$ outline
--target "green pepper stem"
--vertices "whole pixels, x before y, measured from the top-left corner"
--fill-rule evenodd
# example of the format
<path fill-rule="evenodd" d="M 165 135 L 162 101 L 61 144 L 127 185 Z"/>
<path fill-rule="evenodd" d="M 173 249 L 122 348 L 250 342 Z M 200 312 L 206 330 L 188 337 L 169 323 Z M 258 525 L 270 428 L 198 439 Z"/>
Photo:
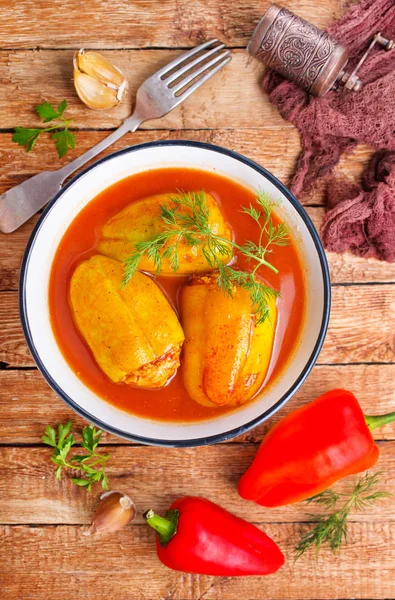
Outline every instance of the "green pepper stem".
<path fill-rule="evenodd" d="M 391 423 L 395 421 L 395 412 L 382 415 L 372 416 L 365 415 L 365 421 L 370 430 L 373 430 L 386 424 Z"/>
<path fill-rule="evenodd" d="M 143 517 L 149 526 L 153 528 L 158 534 L 159 541 L 161 546 L 167 545 L 172 538 L 177 532 L 178 521 L 179 517 L 179 510 L 170 510 L 166 512 L 166 518 L 161 517 L 155 513 L 151 508 L 143 514 Z"/>
<path fill-rule="evenodd" d="M 157 531 L 160 535 L 167 536 L 171 535 L 175 533 L 175 529 L 174 525 L 168 520 L 154 513 L 153 509 L 149 509 L 148 511 L 144 513 L 143 517 L 146 521 L 148 525 Z"/>

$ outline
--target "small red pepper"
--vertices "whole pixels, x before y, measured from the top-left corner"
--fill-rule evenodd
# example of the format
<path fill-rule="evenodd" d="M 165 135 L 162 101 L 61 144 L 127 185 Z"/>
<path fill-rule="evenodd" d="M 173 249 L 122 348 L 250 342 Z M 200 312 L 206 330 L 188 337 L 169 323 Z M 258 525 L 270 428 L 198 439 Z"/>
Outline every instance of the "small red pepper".
<path fill-rule="evenodd" d="M 167 512 L 165 519 L 148 510 L 144 515 L 146 522 L 157 531 L 157 555 L 164 565 L 174 570 L 205 575 L 219 576 L 266 575 L 276 572 L 284 563 L 284 556 L 274 541 L 253 525 L 237 517 L 210 501 L 199 497 L 184 497 L 175 501 Z"/>
<path fill-rule="evenodd" d="M 341 478 L 367 470 L 375 464 L 379 456 L 379 450 L 373 439 L 371 431 L 375 428 L 395 420 L 395 413 L 379 416 L 365 416 L 356 398 L 351 392 L 337 389 L 323 395 L 311 403 L 296 410 L 276 424 L 264 438 L 252 464 L 239 481 L 238 491 L 242 497 L 267 507 L 274 507 L 301 501 L 320 493 Z"/>

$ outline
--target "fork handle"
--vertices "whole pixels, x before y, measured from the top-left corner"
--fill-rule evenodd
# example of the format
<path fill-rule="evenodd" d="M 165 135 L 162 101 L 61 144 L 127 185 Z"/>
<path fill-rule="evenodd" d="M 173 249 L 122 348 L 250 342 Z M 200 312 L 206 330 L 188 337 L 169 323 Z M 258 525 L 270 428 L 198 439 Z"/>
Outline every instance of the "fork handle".
<path fill-rule="evenodd" d="M 70 175 L 115 142 L 129 132 L 134 132 L 140 125 L 143 120 L 136 112 L 127 119 L 118 128 L 96 145 L 57 171 L 62 175 L 61 183 Z"/>
<path fill-rule="evenodd" d="M 135 131 L 144 119 L 135 112 L 132 116 L 125 120 L 121 126 L 95 146 L 77 158 L 58 170 L 40 173 L 12 188 L 0 196 L 0 232 L 10 233 L 16 230 L 48 202 L 59 191 L 64 180 L 75 171 L 130 131 Z"/>

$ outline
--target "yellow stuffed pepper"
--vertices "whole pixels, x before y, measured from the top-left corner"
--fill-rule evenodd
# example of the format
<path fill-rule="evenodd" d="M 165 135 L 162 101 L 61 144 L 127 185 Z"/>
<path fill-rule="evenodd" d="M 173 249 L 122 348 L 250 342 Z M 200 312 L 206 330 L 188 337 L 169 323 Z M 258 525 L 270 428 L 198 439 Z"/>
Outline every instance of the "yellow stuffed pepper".
<path fill-rule="evenodd" d="M 191 398 L 201 404 L 209 406 L 239 405 L 251 399 L 263 385 L 268 369 L 273 347 L 277 313 L 275 297 L 269 299 L 269 315 L 263 323 L 257 324 L 249 292 L 242 288 L 234 287 L 234 297 L 227 296 L 218 288 L 215 275 L 208 276 L 195 276 L 190 284 L 184 287 L 181 294 L 181 320 L 185 335 L 182 366 L 184 384 Z"/>
<path fill-rule="evenodd" d="M 175 205 L 174 200 L 181 198 L 182 194 L 176 193 L 174 194 L 161 194 L 152 196 L 133 202 L 109 220 L 104 226 L 98 248 L 100 253 L 120 261 L 125 261 L 134 251 L 137 243 L 151 239 L 166 227 L 161 218 L 161 205 L 172 209 Z M 210 266 L 207 262 L 202 251 L 202 245 L 190 246 L 182 238 L 178 243 L 178 256 L 179 266 L 176 274 L 186 274 L 210 271 Z M 208 213 L 208 223 L 212 232 L 226 239 L 231 239 L 231 232 L 214 197 L 206 192 L 205 202 Z M 143 271 L 156 272 L 156 266 L 150 258 L 144 256 L 140 261 L 138 268 Z M 161 275 L 175 274 L 167 257 L 162 260 Z M 229 245 L 229 254 L 217 256 L 222 262 L 227 263 L 233 258 L 231 248 Z M 162 248 L 162 255 L 167 248 L 175 243 L 175 238 L 171 237 Z M 185 207 L 180 207 L 180 213 L 188 214 L 189 209 Z M 203 193 L 205 192 L 189 192 L 190 195 Z"/>
<path fill-rule="evenodd" d="M 175 373 L 180 363 L 179 359 L 184 335 L 176 314 L 158 285 L 148 276 L 137 271 L 128 285 L 122 290 L 123 264 L 105 256 L 96 255 L 77 266 L 70 283 L 70 302 L 75 321 L 101 369 L 113 382 L 122 382 L 148 388 L 162 387 Z"/>

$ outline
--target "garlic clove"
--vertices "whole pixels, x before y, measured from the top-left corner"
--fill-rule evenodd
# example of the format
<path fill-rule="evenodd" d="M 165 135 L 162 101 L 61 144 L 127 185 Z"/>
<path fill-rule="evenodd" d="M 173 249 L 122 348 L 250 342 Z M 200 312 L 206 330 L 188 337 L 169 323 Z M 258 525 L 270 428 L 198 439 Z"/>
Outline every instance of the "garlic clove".
<path fill-rule="evenodd" d="M 123 94 L 128 84 L 121 71 L 102 55 L 96 52 L 80 49 L 74 56 L 74 83 L 77 94 L 84 103 L 91 108 L 100 110 L 111 108 L 117 105 L 122 99 Z"/>
<path fill-rule="evenodd" d="M 98 82 L 89 76 L 81 72 L 74 72 L 74 84 L 78 95 L 83 102 L 89 107 L 93 109 L 100 110 L 111 108 L 117 105 L 119 102 L 116 91 Z"/>
<path fill-rule="evenodd" d="M 110 83 L 118 87 L 124 82 L 124 77 L 121 71 L 116 67 L 107 59 L 99 53 L 92 51 L 87 51 L 81 49 L 75 58 L 79 70 L 103 83 Z"/>
<path fill-rule="evenodd" d="M 101 495 L 90 529 L 86 532 L 86 536 L 92 533 L 111 533 L 119 530 L 128 525 L 134 519 L 136 512 L 135 505 L 129 496 L 123 493 L 115 491 L 111 491 Z"/>

